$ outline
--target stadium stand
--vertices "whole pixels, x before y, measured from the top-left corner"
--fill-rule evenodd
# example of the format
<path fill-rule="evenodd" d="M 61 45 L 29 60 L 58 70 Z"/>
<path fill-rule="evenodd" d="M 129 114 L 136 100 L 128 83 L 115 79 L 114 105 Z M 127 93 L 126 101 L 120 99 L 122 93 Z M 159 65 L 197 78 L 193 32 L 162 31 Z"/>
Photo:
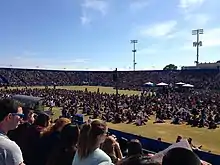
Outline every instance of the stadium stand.
<path fill-rule="evenodd" d="M 3 83 L 12 86 L 23 86 L 46 85 L 54 85 L 52 84 L 60 85 L 82 85 L 86 83 L 93 86 L 114 86 L 112 79 L 112 73 L 114 72 L 108 71 L 68 71 L 46 70 L 25 69 L 7 68 L 0 68 L 0 76 Z M 193 84 L 195 88 L 206 89 L 220 89 L 220 82 L 219 69 L 195 69 L 193 70 L 183 70 L 171 71 L 167 70 L 157 71 L 119 71 L 118 74 L 119 79 L 118 80 L 119 87 L 125 89 L 140 89 L 142 85 L 146 82 L 152 82 L 156 83 L 165 82 L 169 84 L 172 83 L 183 81 L 183 82 Z"/>
<path fill-rule="evenodd" d="M 68 144 L 61 140 L 62 130 L 64 131 L 65 125 L 69 124 L 68 119 L 63 118 L 71 118 L 77 113 L 77 109 L 81 108 L 85 114 L 92 116 L 92 118 L 100 118 L 104 121 L 118 123 L 123 122 L 134 123 L 137 125 L 141 125 L 148 121 L 150 115 L 155 115 L 157 120 L 154 122 L 162 122 L 173 119 L 173 124 L 179 124 L 186 123 L 193 126 L 202 127 L 207 127 L 211 129 L 217 128 L 220 121 L 219 107 L 220 99 L 219 94 L 217 90 L 220 89 L 220 81 L 219 70 L 215 69 L 204 70 L 153 71 L 118 71 L 118 84 L 120 89 L 139 90 L 143 89 L 143 84 L 150 81 L 155 83 L 164 82 L 168 83 L 170 88 L 166 89 L 158 90 L 156 95 L 147 96 L 142 93 L 141 97 L 135 96 L 122 95 L 118 96 L 119 109 L 115 109 L 115 95 L 96 92 L 80 91 L 74 91 L 63 89 L 36 89 L 30 88 L 1 90 L 0 98 L 7 98 L 16 94 L 43 97 L 45 106 L 53 108 L 54 106 L 62 108 L 62 117 L 55 122 L 55 126 L 50 124 L 50 117 L 45 113 L 34 115 L 32 111 L 27 115 L 18 128 L 9 132 L 8 136 L 17 143 L 23 153 L 24 163 L 32 165 L 57 165 L 58 161 L 52 161 L 50 156 L 59 153 L 64 156 L 59 158 L 63 165 L 71 165 L 75 154 L 81 153 L 76 157 L 86 159 L 83 161 L 75 160 L 78 164 L 90 161 L 93 157 L 98 155 L 99 159 L 109 163 L 124 164 L 134 161 L 140 164 L 157 164 L 151 155 L 167 148 L 170 144 L 161 142 L 114 130 L 109 130 L 109 132 L 118 137 L 118 141 L 114 140 L 114 135 L 110 140 L 109 151 L 105 149 L 106 153 L 99 149 L 98 144 L 104 142 L 102 138 L 107 135 L 105 123 L 96 123 L 93 129 L 90 123 L 86 123 L 88 131 L 93 130 L 90 136 L 85 134 L 87 141 L 92 137 L 96 143 L 92 144 L 87 149 L 85 145 L 90 145 L 90 143 L 80 144 L 78 149 L 76 140 L 72 141 L 68 141 Z M 112 79 L 112 72 L 103 71 L 64 71 L 42 70 L 26 69 L 0 68 L 0 80 L 2 86 L 13 86 L 17 87 L 24 86 L 48 86 L 55 85 L 59 86 L 74 85 L 114 86 Z M 126 142 L 136 138 L 145 150 L 134 155 L 129 155 L 127 151 Z M 218 165 L 220 161 L 219 156 L 201 151 L 194 151 L 200 158 L 214 165 Z M 195 85 L 195 90 L 189 93 L 175 91 L 174 84 L 181 81 Z M 77 133 L 77 127 L 75 126 L 68 129 L 74 129 Z M 193 158 L 197 159 L 194 154 L 189 153 Z M 63 138 L 71 140 L 68 136 Z M 113 145 L 115 150 L 110 150 Z M 46 149 L 50 154 L 45 154 Z M 121 158 L 120 153 L 126 158 Z M 3 117 L 0 123 L 5 121 Z M 83 136 L 79 134 L 79 139 Z M 191 163 L 196 165 L 196 161 Z M 52 107 L 51 102 L 55 103 Z M 88 157 L 89 153 L 93 156 Z M 1 132 L 4 129 L 0 127 Z M 21 115 L 16 116 L 21 118 Z"/>

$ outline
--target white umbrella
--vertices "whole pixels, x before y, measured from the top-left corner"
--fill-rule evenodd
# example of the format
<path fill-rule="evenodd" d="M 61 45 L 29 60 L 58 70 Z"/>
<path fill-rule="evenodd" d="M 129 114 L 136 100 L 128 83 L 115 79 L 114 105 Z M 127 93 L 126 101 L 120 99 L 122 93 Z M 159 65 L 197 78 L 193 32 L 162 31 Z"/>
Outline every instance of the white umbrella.
<path fill-rule="evenodd" d="M 175 84 L 177 85 L 184 85 L 186 84 L 182 82 L 178 82 L 178 83 Z"/>
<path fill-rule="evenodd" d="M 143 85 L 153 85 L 153 83 L 152 82 L 148 82 Z"/>
<path fill-rule="evenodd" d="M 157 86 L 168 86 L 168 84 L 161 82 L 162 83 L 158 83 Z"/>
<path fill-rule="evenodd" d="M 192 88 L 195 86 L 190 84 L 189 84 L 185 84 L 181 87 L 185 87 Z"/>

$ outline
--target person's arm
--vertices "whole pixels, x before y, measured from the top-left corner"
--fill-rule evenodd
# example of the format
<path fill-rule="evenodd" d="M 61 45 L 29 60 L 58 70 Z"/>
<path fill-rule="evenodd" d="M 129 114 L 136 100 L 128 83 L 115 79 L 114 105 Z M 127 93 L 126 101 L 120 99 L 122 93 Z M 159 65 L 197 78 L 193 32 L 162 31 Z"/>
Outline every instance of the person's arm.
<path fill-rule="evenodd" d="M 120 146 L 118 142 L 115 142 L 115 147 L 117 154 L 118 158 L 121 159 L 123 158 L 122 152 L 121 151 Z"/>

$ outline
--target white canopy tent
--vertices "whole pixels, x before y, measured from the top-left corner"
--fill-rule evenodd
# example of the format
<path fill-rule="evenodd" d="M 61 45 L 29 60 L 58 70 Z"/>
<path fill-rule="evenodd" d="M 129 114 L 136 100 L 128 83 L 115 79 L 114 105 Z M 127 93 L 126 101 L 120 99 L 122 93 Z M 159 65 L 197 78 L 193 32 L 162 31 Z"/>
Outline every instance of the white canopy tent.
<path fill-rule="evenodd" d="M 184 85 L 186 84 L 182 82 L 178 82 L 178 83 L 175 84 L 177 85 Z"/>
<path fill-rule="evenodd" d="M 143 85 L 151 85 L 151 86 L 155 84 L 151 82 L 148 82 Z"/>
<path fill-rule="evenodd" d="M 190 84 L 189 84 L 185 84 L 181 87 L 185 87 L 192 88 L 195 86 Z"/>
<path fill-rule="evenodd" d="M 160 83 L 158 83 L 157 86 L 167 86 L 169 85 L 163 82 Z"/>

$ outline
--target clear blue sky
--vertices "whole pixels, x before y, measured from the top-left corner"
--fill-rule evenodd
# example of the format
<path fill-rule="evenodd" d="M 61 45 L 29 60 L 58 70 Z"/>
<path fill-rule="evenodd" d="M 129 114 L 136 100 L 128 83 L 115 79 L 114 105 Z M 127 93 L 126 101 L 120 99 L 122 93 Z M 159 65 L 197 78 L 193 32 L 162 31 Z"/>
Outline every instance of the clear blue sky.
<path fill-rule="evenodd" d="M 137 62 L 137 69 L 160 69 L 167 64 L 173 63 L 178 66 L 189 65 L 193 65 L 196 58 L 196 49 L 192 47 L 192 42 L 197 38 L 191 35 L 191 29 L 204 28 L 204 33 L 201 37 L 203 44 L 200 55 L 200 62 L 212 62 L 220 60 L 220 23 L 217 16 L 220 15 L 220 0 L 0 0 L 0 66 L 11 66 L 18 67 L 33 68 L 37 66 L 44 68 L 63 69 L 61 68 L 74 69 L 109 70 L 117 67 L 121 70 L 132 68 L 132 57 L 130 39 L 138 39 L 136 60 Z"/>

